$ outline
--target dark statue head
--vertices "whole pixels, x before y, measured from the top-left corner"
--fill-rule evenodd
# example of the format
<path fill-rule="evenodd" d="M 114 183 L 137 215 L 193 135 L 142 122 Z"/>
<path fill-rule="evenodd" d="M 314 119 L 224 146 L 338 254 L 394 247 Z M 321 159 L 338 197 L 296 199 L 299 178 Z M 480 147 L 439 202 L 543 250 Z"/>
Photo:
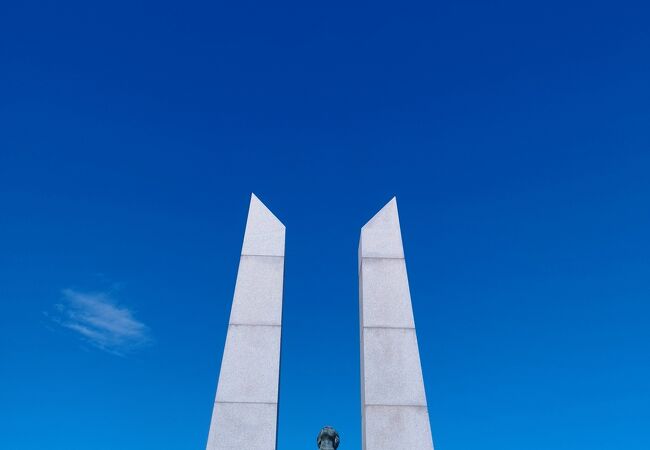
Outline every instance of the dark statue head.
<path fill-rule="evenodd" d="M 324 426 L 321 430 L 318 435 L 317 439 L 317 443 L 319 450 L 336 450 L 339 445 L 340 440 L 338 434 L 334 428 L 328 426 Z"/>

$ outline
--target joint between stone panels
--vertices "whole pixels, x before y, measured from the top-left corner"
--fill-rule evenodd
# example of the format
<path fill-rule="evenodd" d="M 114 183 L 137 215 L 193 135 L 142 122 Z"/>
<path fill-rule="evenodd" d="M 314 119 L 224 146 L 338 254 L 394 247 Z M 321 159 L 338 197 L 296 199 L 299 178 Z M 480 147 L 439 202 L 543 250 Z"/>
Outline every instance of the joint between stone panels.
<path fill-rule="evenodd" d="M 405 260 L 405 257 L 392 257 L 374 256 L 362 256 L 361 259 L 380 259 L 399 260 Z"/>
<path fill-rule="evenodd" d="M 423 408 L 427 409 L 429 405 L 409 404 L 364 404 L 364 409 L 367 407 L 408 407 L 419 408 Z"/>
<path fill-rule="evenodd" d="M 217 400 L 213 403 L 228 404 L 259 404 L 272 405 L 276 405 L 279 403 L 275 402 L 265 402 L 245 401 L 229 401 Z"/>

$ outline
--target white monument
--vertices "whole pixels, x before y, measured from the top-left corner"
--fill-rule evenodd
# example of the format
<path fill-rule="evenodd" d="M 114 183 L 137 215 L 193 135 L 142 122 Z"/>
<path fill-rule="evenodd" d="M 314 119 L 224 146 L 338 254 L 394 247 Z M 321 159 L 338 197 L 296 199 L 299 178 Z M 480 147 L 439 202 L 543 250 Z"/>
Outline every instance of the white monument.
<path fill-rule="evenodd" d="M 433 446 L 413 315 L 396 200 L 394 198 L 361 229 L 359 252 L 359 299 L 361 366 L 362 450 L 432 450 Z"/>
<path fill-rule="evenodd" d="M 275 450 L 276 444 L 283 289 L 285 234 L 285 227 L 253 193 L 251 199 L 231 311 L 207 445 L 207 450 Z"/>
<path fill-rule="evenodd" d="M 396 199 L 394 198 L 362 228 L 359 249 L 359 296 L 361 367 L 362 450 L 433 450 L 425 393 L 401 236 Z M 277 446 L 277 424 L 285 234 L 285 226 L 252 194 L 228 330 L 206 450 L 275 450 Z M 326 427 L 320 432 L 318 442 L 321 449 L 338 447 L 338 436 L 333 429 Z"/>

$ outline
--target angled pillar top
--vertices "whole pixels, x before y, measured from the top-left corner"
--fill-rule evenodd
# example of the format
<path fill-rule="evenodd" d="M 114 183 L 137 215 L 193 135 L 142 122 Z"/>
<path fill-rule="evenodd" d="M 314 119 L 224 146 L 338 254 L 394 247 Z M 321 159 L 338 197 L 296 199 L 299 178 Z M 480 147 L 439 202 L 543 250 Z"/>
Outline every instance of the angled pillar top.
<path fill-rule="evenodd" d="M 396 198 L 394 196 L 378 213 L 363 226 L 361 230 L 360 249 L 360 258 L 404 258 L 398 211 Z"/>
<path fill-rule="evenodd" d="M 247 221 L 241 255 L 264 256 L 284 256 L 285 234 L 285 227 L 269 209 L 259 200 L 257 196 L 253 193 L 251 197 Z"/>

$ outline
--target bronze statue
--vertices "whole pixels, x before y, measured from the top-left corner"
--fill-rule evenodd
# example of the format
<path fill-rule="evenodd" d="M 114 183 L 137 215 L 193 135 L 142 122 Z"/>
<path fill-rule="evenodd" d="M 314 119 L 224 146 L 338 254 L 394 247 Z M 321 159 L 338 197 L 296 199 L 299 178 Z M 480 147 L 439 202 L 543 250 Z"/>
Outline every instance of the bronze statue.
<path fill-rule="evenodd" d="M 317 443 L 319 450 L 336 450 L 339 445 L 340 440 L 338 434 L 335 429 L 329 426 L 326 426 L 322 428 L 317 437 Z"/>

